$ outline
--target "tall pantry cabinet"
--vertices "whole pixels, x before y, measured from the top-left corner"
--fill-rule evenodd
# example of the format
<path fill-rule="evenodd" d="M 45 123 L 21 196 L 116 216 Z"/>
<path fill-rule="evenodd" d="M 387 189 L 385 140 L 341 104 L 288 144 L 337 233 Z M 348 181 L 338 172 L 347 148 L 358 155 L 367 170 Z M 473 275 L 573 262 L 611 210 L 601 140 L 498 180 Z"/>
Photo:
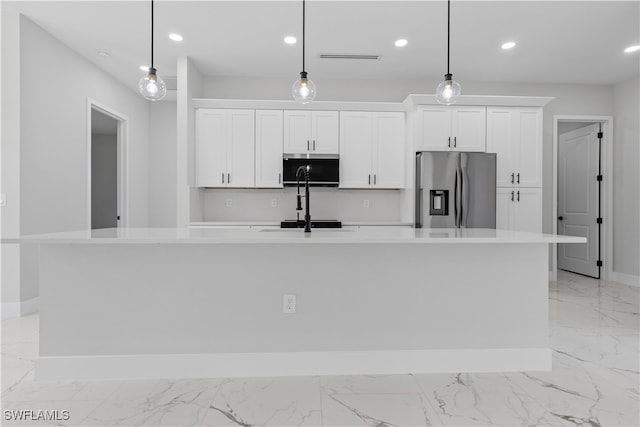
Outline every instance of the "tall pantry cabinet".
<path fill-rule="evenodd" d="M 520 231 L 542 232 L 542 107 L 487 107 L 487 151 L 497 154 L 496 228 Z"/>

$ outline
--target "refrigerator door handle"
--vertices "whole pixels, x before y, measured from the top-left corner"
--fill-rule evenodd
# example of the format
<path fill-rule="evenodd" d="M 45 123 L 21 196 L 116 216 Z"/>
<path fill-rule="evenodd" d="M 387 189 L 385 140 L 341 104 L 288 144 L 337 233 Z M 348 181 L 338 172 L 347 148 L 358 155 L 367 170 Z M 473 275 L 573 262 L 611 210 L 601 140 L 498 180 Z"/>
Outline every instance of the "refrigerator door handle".
<path fill-rule="evenodd" d="M 454 214 L 455 228 L 459 227 L 458 220 L 458 172 L 456 168 L 456 170 L 454 182 Z"/>
<path fill-rule="evenodd" d="M 468 208 L 469 194 L 469 190 L 467 187 L 468 180 L 467 167 L 467 163 L 468 159 L 464 153 L 461 157 L 460 180 L 460 218 L 459 222 L 461 227 L 466 227 L 467 225 Z"/>

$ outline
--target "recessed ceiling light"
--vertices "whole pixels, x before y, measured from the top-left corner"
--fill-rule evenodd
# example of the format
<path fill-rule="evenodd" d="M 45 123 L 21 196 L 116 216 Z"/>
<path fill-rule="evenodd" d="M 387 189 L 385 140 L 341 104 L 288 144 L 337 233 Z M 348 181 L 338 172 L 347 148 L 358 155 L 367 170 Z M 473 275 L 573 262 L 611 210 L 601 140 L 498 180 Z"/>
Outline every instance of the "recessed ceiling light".
<path fill-rule="evenodd" d="M 96 52 L 98 56 L 106 58 L 111 56 L 110 52 L 109 52 L 105 50 L 97 50 Z"/>
<path fill-rule="evenodd" d="M 405 39 L 399 39 L 394 42 L 396 43 L 394 43 L 396 47 L 403 47 L 407 45 L 408 43 L 409 42 Z"/>
<path fill-rule="evenodd" d="M 503 44 L 502 43 L 501 48 L 505 50 L 510 49 L 516 46 L 516 43 L 514 42 L 507 42 Z"/>
<path fill-rule="evenodd" d="M 147 72 L 149 71 L 149 67 L 147 66 L 143 66 L 145 65 L 139 67 L 140 69 L 141 70 Z"/>
<path fill-rule="evenodd" d="M 183 36 L 182 36 L 179 34 L 175 33 L 171 33 L 170 35 L 169 33 L 169 38 L 174 41 L 178 41 L 178 42 L 183 40 Z"/>
<path fill-rule="evenodd" d="M 284 38 L 284 42 L 291 45 L 296 43 L 297 41 L 298 40 L 294 37 L 292 36 L 288 36 Z"/>
<path fill-rule="evenodd" d="M 640 45 L 634 45 L 629 47 L 624 50 L 625 53 L 629 53 L 634 52 L 640 50 Z"/>

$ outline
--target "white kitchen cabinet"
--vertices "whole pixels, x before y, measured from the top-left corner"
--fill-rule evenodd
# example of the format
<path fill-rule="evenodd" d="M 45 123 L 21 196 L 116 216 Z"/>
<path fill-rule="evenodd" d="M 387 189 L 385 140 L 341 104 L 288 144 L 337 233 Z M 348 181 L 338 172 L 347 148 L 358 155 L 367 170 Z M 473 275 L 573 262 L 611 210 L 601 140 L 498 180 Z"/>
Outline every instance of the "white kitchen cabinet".
<path fill-rule="evenodd" d="M 255 114 L 256 126 L 256 157 L 255 161 L 256 171 L 256 187 L 263 188 L 279 188 L 283 187 L 282 178 L 283 156 L 283 110 L 256 110 Z"/>
<path fill-rule="evenodd" d="M 542 187 L 542 109 L 535 107 L 487 107 L 487 152 L 497 153 L 497 186 L 504 187 L 512 186 L 525 187 Z"/>
<path fill-rule="evenodd" d="M 405 171 L 404 162 L 404 114 L 397 112 L 340 112 L 340 188 L 363 188 L 392 189 L 403 188 Z"/>
<path fill-rule="evenodd" d="M 418 126 L 416 138 L 416 151 L 455 151 L 484 152 L 486 148 L 486 107 L 466 106 L 451 107 L 447 106 L 423 106 L 418 108 Z"/>
<path fill-rule="evenodd" d="M 337 111 L 310 111 L 284 110 L 284 152 L 288 154 L 305 154 L 309 153 L 318 154 L 338 154 L 339 140 L 339 115 Z"/>
<path fill-rule="evenodd" d="M 255 163 L 254 157 L 255 143 L 255 110 L 225 109 L 199 109 L 197 116 L 196 148 L 197 164 L 197 185 L 201 187 L 254 187 Z"/>
<path fill-rule="evenodd" d="M 496 194 L 496 228 L 509 230 L 531 232 L 542 232 L 542 188 L 514 187 L 498 187 Z"/>

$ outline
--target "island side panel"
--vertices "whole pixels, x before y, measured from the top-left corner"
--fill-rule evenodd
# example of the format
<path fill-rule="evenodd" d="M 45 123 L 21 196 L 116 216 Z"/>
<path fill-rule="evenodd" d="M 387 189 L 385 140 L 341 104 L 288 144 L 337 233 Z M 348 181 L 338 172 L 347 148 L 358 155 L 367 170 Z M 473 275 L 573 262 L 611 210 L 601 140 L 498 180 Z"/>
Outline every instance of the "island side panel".
<path fill-rule="evenodd" d="M 41 311 L 40 356 L 73 356 L 340 351 L 445 349 L 548 348 L 548 320 L 547 244 L 301 244 L 221 245 L 155 244 L 97 244 L 43 245 L 41 253 Z M 283 294 L 297 295 L 297 314 L 283 314 Z"/>

